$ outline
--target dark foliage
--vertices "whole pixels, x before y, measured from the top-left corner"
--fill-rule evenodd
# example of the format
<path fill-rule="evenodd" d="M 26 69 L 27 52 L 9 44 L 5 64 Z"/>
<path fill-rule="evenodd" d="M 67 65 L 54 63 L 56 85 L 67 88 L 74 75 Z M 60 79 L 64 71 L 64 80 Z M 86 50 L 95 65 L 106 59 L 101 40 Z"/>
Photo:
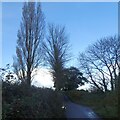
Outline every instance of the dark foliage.
<path fill-rule="evenodd" d="M 51 89 L 45 88 L 39 88 L 32 86 L 30 90 L 28 91 L 30 92 L 29 96 L 26 94 L 24 85 L 20 84 L 21 85 L 15 84 L 14 85 L 9 83 L 3 82 L 3 111 L 2 116 L 3 120 L 10 119 L 19 118 L 23 119 L 24 118 L 64 118 L 64 111 L 62 108 L 62 99 L 61 95 L 57 92 Z"/>
<path fill-rule="evenodd" d="M 71 90 L 76 89 L 80 86 L 79 85 L 81 86 L 85 84 L 86 81 L 87 83 L 87 80 L 84 76 L 83 78 L 83 73 L 80 72 L 79 69 L 78 69 L 74 67 L 71 67 L 64 70 L 64 82 L 65 80 L 64 90 Z"/>

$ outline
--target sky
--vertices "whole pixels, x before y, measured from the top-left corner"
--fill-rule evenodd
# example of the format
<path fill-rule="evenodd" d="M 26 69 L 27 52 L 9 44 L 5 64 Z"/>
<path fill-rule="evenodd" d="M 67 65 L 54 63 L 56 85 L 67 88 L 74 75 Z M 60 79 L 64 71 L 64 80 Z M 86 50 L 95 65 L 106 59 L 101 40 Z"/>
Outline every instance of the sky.
<path fill-rule="evenodd" d="M 46 2 L 42 3 L 42 9 L 45 15 L 46 27 L 48 23 L 53 23 L 65 26 L 66 27 L 66 31 L 68 36 L 71 47 L 72 59 L 69 64 L 70 66 L 75 65 L 76 67 L 77 63 L 76 57 L 77 58 L 78 57 L 78 53 L 84 51 L 87 47 L 89 45 L 93 43 L 97 40 L 103 37 L 117 34 L 118 28 L 118 6 L 117 2 L 88 2 L 82 2 L 74 3 L 68 2 L 64 3 L 60 2 L 59 3 L 51 2 Z M 12 64 L 13 60 L 13 55 L 15 55 L 16 44 L 17 36 L 17 32 L 20 26 L 20 24 L 22 13 L 22 9 L 23 3 L 17 2 L 11 2 L 2 3 L 2 64 L 3 68 L 8 63 Z"/>
<path fill-rule="evenodd" d="M 42 5 L 42 9 L 45 15 L 46 27 L 48 23 L 52 23 L 65 26 L 66 27 L 66 31 L 68 36 L 71 47 L 71 51 L 72 57 L 71 61 L 69 62 L 69 66 L 77 66 L 78 68 L 78 62 L 77 60 L 79 52 L 83 52 L 88 46 L 92 44 L 99 39 L 100 39 L 107 36 L 112 36 L 118 33 L 118 3 L 116 2 L 64 2 L 43 2 Z M 20 26 L 20 24 L 22 13 L 22 9 L 23 3 L 21 2 L 5 2 L 3 3 L 2 4 L 2 67 L 5 67 L 6 64 L 12 64 L 13 62 L 13 57 L 15 54 L 16 48 L 17 32 Z"/>

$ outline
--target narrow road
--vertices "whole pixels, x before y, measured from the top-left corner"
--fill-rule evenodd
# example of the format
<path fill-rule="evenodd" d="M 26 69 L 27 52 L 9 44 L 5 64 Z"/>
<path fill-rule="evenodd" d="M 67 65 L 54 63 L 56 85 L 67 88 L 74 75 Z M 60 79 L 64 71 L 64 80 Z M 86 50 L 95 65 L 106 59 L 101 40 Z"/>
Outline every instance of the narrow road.
<path fill-rule="evenodd" d="M 92 120 L 93 120 L 94 117 L 96 120 L 100 120 L 100 118 L 95 114 L 93 110 L 88 107 L 87 107 L 73 103 L 73 101 L 72 103 L 66 95 L 64 98 L 65 112 L 65 114 L 67 118 L 67 119 L 72 118 L 80 118 L 78 119 L 86 118 Z"/>

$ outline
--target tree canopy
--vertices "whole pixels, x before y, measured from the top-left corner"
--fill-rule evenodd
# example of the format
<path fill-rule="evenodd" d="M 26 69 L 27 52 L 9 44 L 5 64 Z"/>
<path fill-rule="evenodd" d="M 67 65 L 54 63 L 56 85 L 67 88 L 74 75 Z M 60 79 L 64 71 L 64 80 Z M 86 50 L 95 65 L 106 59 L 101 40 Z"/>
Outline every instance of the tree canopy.
<path fill-rule="evenodd" d="M 86 78 L 84 76 L 83 78 L 83 73 L 79 71 L 79 69 L 75 67 L 69 67 L 71 68 L 66 68 L 64 71 L 64 83 L 65 81 L 63 89 L 66 90 L 71 90 L 76 89 L 80 86 L 84 85 L 86 81 L 87 82 L 88 82 Z"/>
<path fill-rule="evenodd" d="M 79 60 L 81 70 L 83 70 L 85 74 L 86 74 L 89 79 L 89 83 L 95 86 L 99 89 L 105 91 L 109 90 L 108 89 L 108 85 L 112 86 L 111 87 L 111 90 L 115 90 L 117 82 L 117 77 L 120 70 L 120 37 L 115 36 L 113 37 L 106 37 L 101 39 L 97 41 L 92 45 L 88 47 L 88 48 L 84 53 L 80 53 L 79 55 L 78 62 Z"/>

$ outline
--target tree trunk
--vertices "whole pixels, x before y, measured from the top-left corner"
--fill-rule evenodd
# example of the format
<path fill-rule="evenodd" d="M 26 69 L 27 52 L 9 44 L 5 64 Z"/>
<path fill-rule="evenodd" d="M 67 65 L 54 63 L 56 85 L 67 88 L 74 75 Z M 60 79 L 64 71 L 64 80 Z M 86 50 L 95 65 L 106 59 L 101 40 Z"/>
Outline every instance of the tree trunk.
<path fill-rule="evenodd" d="M 30 87 L 31 87 L 31 72 L 29 70 L 27 73 L 27 86 Z"/>
<path fill-rule="evenodd" d="M 107 86 L 105 80 L 105 78 L 103 78 L 103 84 L 105 92 L 107 92 L 108 91 Z"/>
<path fill-rule="evenodd" d="M 114 88 L 113 79 L 112 78 L 110 82 L 111 84 L 111 89 L 113 92 Z"/>

